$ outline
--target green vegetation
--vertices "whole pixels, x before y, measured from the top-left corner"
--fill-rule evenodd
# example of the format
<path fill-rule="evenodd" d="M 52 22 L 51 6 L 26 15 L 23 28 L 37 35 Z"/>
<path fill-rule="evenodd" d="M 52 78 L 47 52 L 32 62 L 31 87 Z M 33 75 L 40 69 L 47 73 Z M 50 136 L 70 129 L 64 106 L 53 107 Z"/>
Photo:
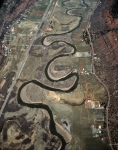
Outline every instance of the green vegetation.
<path fill-rule="evenodd" d="M 86 150 L 109 150 L 109 147 L 107 146 L 108 145 L 102 142 L 101 141 L 99 138 L 85 138 L 85 140 Z"/>

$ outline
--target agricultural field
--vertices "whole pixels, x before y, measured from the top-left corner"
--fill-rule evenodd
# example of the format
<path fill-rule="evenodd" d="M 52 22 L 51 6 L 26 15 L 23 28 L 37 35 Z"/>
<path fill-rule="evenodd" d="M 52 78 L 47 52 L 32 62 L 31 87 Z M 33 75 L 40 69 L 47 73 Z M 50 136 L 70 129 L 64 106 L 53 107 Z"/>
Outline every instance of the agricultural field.
<path fill-rule="evenodd" d="M 111 150 L 106 142 L 108 139 L 104 126 L 105 121 L 104 118 L 104 104 L 107 103 L 107 90 L 97 77 L 94 71 L 93 63 L 93 59 L 100 59 L 92 55 L 92 51 L 90 46 L 87 42 L 84 37 L 88 28 L 88 23 L 92 13 L 99 3 L 99 0 L 50 0 L 52 1 L 44 0 L 38 0 L 34 5 L 22 14 L 20 18 L 14 22 L 8 35 L 5 36 L 4 43 L 7 49 L 6 55 L 8 55 L 7 62 L 1 72 L 0 78 L 1 84 L 1 109 L 4 102 L 3 97 L 7 101 L 7 94 L 11 91 L 11 95 L 9 96 L 2 120 L 4 124 L 1 123 L 0 149 L 9 148 L 32 150 Z M 3 96 L 3 87 L 7 86 L 6 91 Z M 14 90 L 10 89 L 13 85 Z"/>

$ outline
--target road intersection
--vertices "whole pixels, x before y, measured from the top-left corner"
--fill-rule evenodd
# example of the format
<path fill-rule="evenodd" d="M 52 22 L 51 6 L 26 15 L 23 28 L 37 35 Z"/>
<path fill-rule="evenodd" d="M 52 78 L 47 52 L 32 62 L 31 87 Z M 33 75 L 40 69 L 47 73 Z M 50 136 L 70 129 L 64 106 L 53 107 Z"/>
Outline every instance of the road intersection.
<path fill-rule="evenodd" d="M 96 74 L 95 68 L 94 65 L 94 50 L 91 37 L 90 32 L 89 30 L 91 26 L 90 21 L 90 19 L 94 11 L 97 7 L 99 4 L 101 4 L 100 1 L 99 1 L 97 6 L 96 7 L 92 12 L 89 18 L 88 23 L 87 30 L 86 28 L 89 37 L 91 49 L 92 51 L 92 69 L 93 73 L 99 82 L 103 85 L 106 90 L 108 95 L 108 99 L 106 109 L 106 127 L 108 135 L 109 143 L 109 144 L 111 148 L 111 150 L 113 150 L 113 146 L 112 145 L 110 133 L 108 123 L 109 123 L 108 119 L 109 117 L 108 113 L 109 114 L 108 112 L 110 103 L 110 98 L 111 100 L 109 91 L 107 87 Z"/>
<path fill-rule="evenodd" d="M 20 62 L 20 66 L 19 66 L 13 81 L 9 89 L 9 91 L 6 97 L 2 106 L 0 110 L 0 117 L 1 117 L 6 106 L 8 102 L 10 96 L 12 92 L 14 87 L 16 84 L 17 80 L 19 77 L 21 73 L 26 62 L 29 55 L 29 53 L 36 38 L 36 37 L 39 33 L 41 29 L 44 24 L 44 23 L 47 18 L 49 11 L 52 5 L 54 7 L 53 3 L 54 1 L 55 0 L 50 0 L 49 5 L 48 5 L 46 10 L 44 14 L 40 23 L 39 24 L 38 29 L 35 34 L 34 33 L 33 39 L 28 49 L 24 55 L 24 57 L 21 63 Z"/>

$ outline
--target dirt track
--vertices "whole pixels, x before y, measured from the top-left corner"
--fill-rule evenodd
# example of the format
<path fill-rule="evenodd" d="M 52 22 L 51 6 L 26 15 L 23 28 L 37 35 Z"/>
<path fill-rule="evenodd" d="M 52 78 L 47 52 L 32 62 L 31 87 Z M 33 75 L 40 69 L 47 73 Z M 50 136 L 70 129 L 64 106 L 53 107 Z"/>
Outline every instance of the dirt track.
<path fill-rule="evenodd" d="M 93 15 L 91 18 L 91 30 L 90 28 L 92 38 L 93 40 L 93 46 L 95 55 L 99 58 L 99 60 L 94 62 L 96 74 L 106 86 L 108 88 L 110 95 L 110 106 L 108 110 L 109 114 L 109 127 L 112 143 L 113 144 L 117 143 L 118 139 L 118 135 L 116 131 L 117 125 L 118 125 L 117 120 L 117 113 L 118 103 L 117 99 L 118 95 L 118 75 L 117 77 L 118 71 L 118 25 L 118 18 L 114 18 L 112 12 L 111 14 L 111 9 L 115 1 L 114 0 L 110 1 L 108 0 L 104 0 L 98 7 L 93 14 Z M 114 150 L 117 149 L 115 145 L 113 145 Z M 104 106 L 106 109 L 107 104 L 105 104 Z M 94 19 L 97 18 L 96 20 Z"/>

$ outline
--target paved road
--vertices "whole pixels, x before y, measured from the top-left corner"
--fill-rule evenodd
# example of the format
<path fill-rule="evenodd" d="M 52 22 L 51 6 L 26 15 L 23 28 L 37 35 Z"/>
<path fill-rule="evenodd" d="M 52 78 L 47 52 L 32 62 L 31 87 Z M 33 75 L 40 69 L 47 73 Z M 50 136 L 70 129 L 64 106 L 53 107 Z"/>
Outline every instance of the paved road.
<path fill-rule="evenodd" d="M 30 51 L 35 39 L 37 35 L 40 31 L 44 23 L 44 22 L 47 18 L 48 13 L 54 1 L 55 0 L 50 0 L 50 2 L 45 12 L 39 25 L 39 27 L 35 34 L 34 35 L 33 39 L 28 49 L 25 54 L 23 59 L 17 71 L 13 82 L 12 81 L 12 85 L 11 85 L 8 93 L 5 99 L 1 109 L 0 112 L 0 118 L 8 101 L 11 93 L 12 93 L 14 87 L 18 78 L 19 78 L 20 74 L 21 73 L 24 66 L 28 57 Z M 54 8 L 54 5 L 53 6 Z"/>
<path fill-rule="evenodd" d="M 96 7 L 92 12 L 89 19 L 88 24 L 88 26 L 86 30 L 87 30 L 89 36 L 91 48 L 92 50 L 92 69 L 93 73 L 99 82 L 104 86 L 107 91 L 108 95 L 108 100 L 106 110 L 106 124 L 107 126 L 106 127 L 108 135 L 109 140 L 109 144 L 111 148 L 111 150 L 113 150 L 113 146 L 112 145 L 110 133 L 108 124 L 108 120 L 109 116 L 108 117 L 109 112 L 108 114 L 108 110 L 110 103 L 110 95 L 109 91 L 107 87 L 96 74 L 94 64 L 94 50 L 92 42 L 91 37 L 89 30 L 90 26 L 91 26 L 90 21 L 90 19 L 94 11 L 97 7 L 99 4 L 100 3 L 101 5 L 100 0 L 98 4 Z"/>

